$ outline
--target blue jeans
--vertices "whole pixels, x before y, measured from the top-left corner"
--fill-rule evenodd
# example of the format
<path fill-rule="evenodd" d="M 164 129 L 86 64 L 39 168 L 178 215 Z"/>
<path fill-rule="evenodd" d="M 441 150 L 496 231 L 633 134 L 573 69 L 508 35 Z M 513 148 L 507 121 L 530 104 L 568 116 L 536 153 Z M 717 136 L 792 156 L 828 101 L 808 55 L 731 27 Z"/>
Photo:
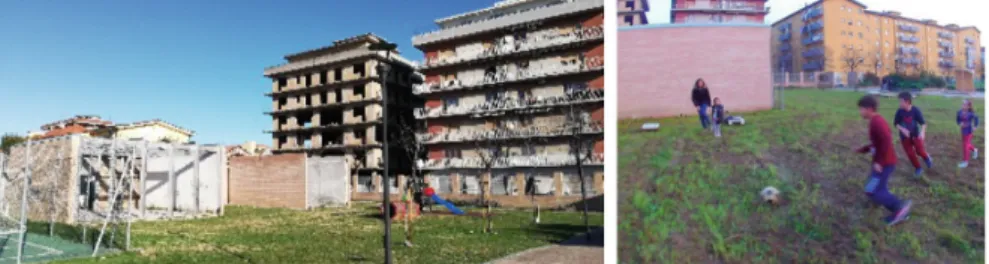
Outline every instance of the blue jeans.
<path fill-rule="evenodd" d="M 698 112 L 699 116 L 702 127 L 706 129 L 710 124 L 711 122 L 707 112 L 708 108 L 708 104 L 700 104 Z"/>
<path fill-rule="evenodd" d="M 889 192 L 887 185 L 889 177 L 895 169 L 895 165 L 889 165 L 882 168 L 882 172 L 877 172 L 870 167 L 870 176 L 865 188 L 866 195 L 875 203 L 883 206 L 892 212 L 895 212 L 900 209 L 901 201 L 894 195 Z"/>

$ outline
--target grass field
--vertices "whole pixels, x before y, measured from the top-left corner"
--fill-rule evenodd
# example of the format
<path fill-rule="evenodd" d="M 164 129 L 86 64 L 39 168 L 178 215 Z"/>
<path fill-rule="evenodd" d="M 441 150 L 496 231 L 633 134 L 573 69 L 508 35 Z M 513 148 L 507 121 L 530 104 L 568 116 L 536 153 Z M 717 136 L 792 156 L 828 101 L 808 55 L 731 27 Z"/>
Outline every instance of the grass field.
<path fill-rule="evenodd" d="M 157 263 L 381 263 L 383 259 L 382 239 L 383 233 L 378 211 L 371 204 L 359 204 L 350 209 L 323 209 L 312 211 L 300 211 L 284 209 L 260 209 L 241 207 L 228 207 L 224 216 L 215 218 L 183 221 L 135 223 L 133 227 L 133 247 L 140 250 L 97 258 L 84 258 L 56 263 L 143 263 L 153 261 Z M 481 218 L 446 215 L 427 215 L 415 222 L 414 247 L 410 249 L 403 244 L 404 234 L 401 222 L 394 223 L 392 234 L 394 263 L 480 263 L 527 249 L 565 240 L 584 230 L 581 214 L 577 212 L 544 212 L 540 226 L 531 224 L 531 212 L 517 211 L 497 211 L 494 228 L 497 234 L 482 234 Z M 591 214 L 591 225 L 602 225 L 603 217 L 600 213 Z"/>
<path fill-rule="evenodd" d="M 914 207 L 911 220 L 888 229 L 880 219 L 888 214 L 885 209 L 871 204 L 863 191 L 871 158 L 852 150 L 868 143 L 866 122 L 859 117 L 856 102 L 862 93 L 812 90 L 786 90 L 786 109 L 743 114 L 748 125 L 723 128 L 724 137 L 716 140 L 709 131 L 702 131 L 696 117 L 661 119 L 662 127 L 659 132 L 637 132 L 637 128 L 646 120 L 622 120 L 619 125 L 619 229 L 619 256 L 626 263 L 982 263 L 984 251 L 983 161 L 973 161 L 967 169 L 956 168 L 962 154 L 960 134 L 953 118 L 962 100 L 937 97 L 918 97 L 914 104 L 923 110 L 928 121 L 927 146 L 936 163 L 922 179 L 912 179 L 913 169 L 896 139 L 894 143 L 900 161 L 890 183 L 891 191 L 902 198 L 913 199 Z M 758 192 L 768 184 L 780 188 L 784 202 L 779 208 L 761 203 Z M 898 103 L 893 97 L 880 100 L 880 112 L 891 122 Z M 977 132 L 972 143 L 981 148 L 984 144 L 984 133 Z M 985 101 L 975 101 L 975 107 L 981 114 Z"/>

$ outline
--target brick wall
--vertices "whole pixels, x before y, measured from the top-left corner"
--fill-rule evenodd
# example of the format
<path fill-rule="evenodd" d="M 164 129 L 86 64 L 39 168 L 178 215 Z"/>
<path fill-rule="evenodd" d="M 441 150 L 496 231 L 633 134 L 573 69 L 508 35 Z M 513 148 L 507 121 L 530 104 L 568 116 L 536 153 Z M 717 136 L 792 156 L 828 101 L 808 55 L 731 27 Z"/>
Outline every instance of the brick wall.
<path fill-rule="evenodd" d="M 712 97 L 720 97 L 727 110 L 733 112 L 771 109 L 773 97 L 771 80 L 770 37 L 770 26 L 709 25 L 669 25 L 665 26 L 648 26 L 620 29 L 618 33 L 618 92 L 619 118 L 664 117 L 682 115 L 696 115 L 696 111 L 690 100 L 690 92 L 696 79 L 703 78 L 709 87 Z"/>
<path fill-rule="evenodd" d="M 280 154 L 271 156 L 255 157 L 244 156 L 238 157 L 230 157 L 229 162 L 229 205 L 244 205 L 262 207 L 279 207 L 301 209 L 306 208 L 305 161 L 305 154 Z"/>

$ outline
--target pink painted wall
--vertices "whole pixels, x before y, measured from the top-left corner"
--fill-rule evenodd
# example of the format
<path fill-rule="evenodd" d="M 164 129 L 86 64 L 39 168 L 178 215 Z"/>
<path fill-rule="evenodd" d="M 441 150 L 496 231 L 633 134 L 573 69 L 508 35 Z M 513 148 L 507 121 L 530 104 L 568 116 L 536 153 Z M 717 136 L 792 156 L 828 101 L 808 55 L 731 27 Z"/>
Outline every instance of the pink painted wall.
<path fill-rule="evenodd" d="M 770 27 L 761 25 L 756 26 L 692 25 L 665 25 L 636 27 L 618 30 L 618 118 L 666 117 L 682 115 L 696 115 L 696 111 L 690 100 L 690 92 L 696 79 L 703 78 L 709 87 L 712 97 L 720 97 L 727 110 L 733 112 L 754 111 L 771 109 L 773 98 L 770 49 Z"/>

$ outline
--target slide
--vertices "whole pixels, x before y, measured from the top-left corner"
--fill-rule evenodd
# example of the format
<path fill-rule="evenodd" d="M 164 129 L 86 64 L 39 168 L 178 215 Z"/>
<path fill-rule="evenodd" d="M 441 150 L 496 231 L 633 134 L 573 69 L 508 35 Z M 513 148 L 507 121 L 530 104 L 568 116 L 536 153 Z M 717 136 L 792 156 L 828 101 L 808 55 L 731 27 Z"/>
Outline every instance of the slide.
<path fill-rule="evenodd" d="M 433 194 L 431 197 L 434 202 L 441 204 L 448 208 L 453 214 L 458 215 L 463 215 L 464 213 L 463 211 L 458 208 L 448 201 L 445 200 L 440 197 L 436 194 Z"/>

